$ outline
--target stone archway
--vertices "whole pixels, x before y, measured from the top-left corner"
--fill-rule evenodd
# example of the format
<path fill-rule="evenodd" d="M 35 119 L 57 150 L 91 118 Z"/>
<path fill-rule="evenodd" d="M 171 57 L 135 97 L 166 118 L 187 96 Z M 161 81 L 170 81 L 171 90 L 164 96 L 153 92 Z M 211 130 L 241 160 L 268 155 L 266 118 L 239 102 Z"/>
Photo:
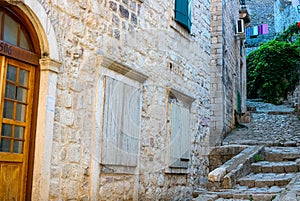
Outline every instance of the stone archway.
<path fill-rule="evenodd" d="M 27 192 L 26 198 L 29 200 L 48 200 L 50 180 L 50 166 L 52 150 L 53 130 L 56 93 L 57 74 L 60 66 L 61 66 L 59 53 L 59 49 L 55 31 L 51 22 L 45 9 L 41 4 L 41 3 L 35 0 L 6 0 L 7 3 L 17 8 L 29 19 L 37 33 L 40 50 L 41 59 L 39 61 L 39 94 L 36 112 L 37 113 L 35 127 L 36 125 L 36 133 L 39 133 L 35 137 L 35 148 L 32 154 L 34 159 L 32 162 L 31 184 L 30 192 Z"/>

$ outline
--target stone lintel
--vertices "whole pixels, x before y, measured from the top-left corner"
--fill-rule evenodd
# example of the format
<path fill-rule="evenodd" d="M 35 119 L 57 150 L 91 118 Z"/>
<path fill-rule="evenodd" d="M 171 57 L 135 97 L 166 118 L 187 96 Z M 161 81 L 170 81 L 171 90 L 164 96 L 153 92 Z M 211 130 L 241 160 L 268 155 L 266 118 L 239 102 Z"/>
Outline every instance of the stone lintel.
<path fill-rule="evenodd" d="M 142 72 L 136 70 L 115 60 L 111 59 L 107 57 L 103 56 L 103 59 L 102 66 L 109 69 L 121 74 L 129 78 L 137 81 L 141 83 L 143 83 L 149 77 Z"/>

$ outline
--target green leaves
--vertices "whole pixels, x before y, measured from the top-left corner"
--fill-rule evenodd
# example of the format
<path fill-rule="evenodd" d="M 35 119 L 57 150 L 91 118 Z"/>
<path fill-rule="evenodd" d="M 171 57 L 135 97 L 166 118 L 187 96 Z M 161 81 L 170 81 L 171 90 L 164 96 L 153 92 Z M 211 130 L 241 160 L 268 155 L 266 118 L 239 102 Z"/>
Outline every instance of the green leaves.
<path fill-rule="evenodd" d="M 275 104 L 279 104 L 286 99 L 289 92 L 292 92 L 299 83 L 300 54 L 300 40 L 299 36 L 300 30 L 296 22 L 274 40 L 272 40 L 262 45 L 256 50 L 250 53 L 247 58 L 247 84 L 248 98 L 262 98 L 265 102 L 269 102 Z"/>

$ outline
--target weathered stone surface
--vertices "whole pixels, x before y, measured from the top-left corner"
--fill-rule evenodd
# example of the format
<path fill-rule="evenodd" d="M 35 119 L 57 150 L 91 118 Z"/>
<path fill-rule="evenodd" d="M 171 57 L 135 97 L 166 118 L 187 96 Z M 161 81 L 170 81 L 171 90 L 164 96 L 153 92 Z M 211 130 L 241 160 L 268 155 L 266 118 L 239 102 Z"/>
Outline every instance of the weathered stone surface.
<path fill-rule="evenodd" d="M 116 0 L 104 1 L 37 1 L 49 11 L 48 16 L 44 16 L 49 22 L 53 22 L 63 64 L 57 76 L 57 85 L 54 122 L 55 126 L 50 170 L 51 180 L 51 187 L 50 200 L 109 200 L 145 200 L 150 199 L 171 200 L 184 197 L 191 197 L 191 189 L 204 183 L 207 179 L 208 173 L 207 144 L 206 140 L 210 133 L 210 24 L 210 1 L 192 1 L 193 14 L 192 18 L 193 24 L 191 33 L 173 20 L 174 12 L 170 1 L 163 1 L 148 3 L 135 0 L 120 1 Z M 104 166 L 101 159 L 102 155 L 102 142 L 101 123 L 103 116 L 96 111 L 104 100 L 100 78 L 104 76 L 104 57 L 108 57 L 132 70 L 142 71 L 148 78 L 138 86 L 141 94 L 141 123 L 138 152 L 138 166 L 126 167 Z M 196 99 L 191 105 L 191 131 L 190 152 L 188 166 L 181 174 L 171 173 L 166 174 L 165 170 L 168 165 L 165 159 L 169 138 L 167 121 L 166 94 L 169 87 L 175 88 L 187 94 L 192 94 Z M 127 81 L 129 76 L 124 73 L 121 79 Z M 120 77 L 119 73 L 115 73 L 114 77 Z M 221 38 L 217 37 L 219 43 Z"/>
<path fill-rule="evenodd" d="M 234 119 L 235 110 L 242 110 L 239 112 L 246 112 L 246 93 L 246 86 L 245 82 L 246 78 L 245 57 L 244 44 L 238 36 L 232 37 L 236 35 L 235 30 L 235 25 L 232 23 L 239 19 L 239 10 L 240 8 L 238 4 L 231 1 L 224 2 L 220 0 L 215 0 L 211 2 L 211 28 L 212 32 L 211 37 L 211 66 L 210 70 L 211 78 L 211 85 L 212 91 L 210 99 L 211 99 L 211 123 L 210 127 L 211 133 L 209 137 L 209 142 L 211 146 L 221 145 L 225 134 L 231 130 L 236 122 Z M 241 108 L 231 107 L 232 99 L 237 100 L 238 93 L 240 93 L 241 100 L 239 100 L 241 104 Z M 232 82 L 239 83 L 233 87 Z M 240 44 L 238 45 L 228 45 L 226 44 Z M 240 52 L 240 54 L 236 54 L 236 52 Z"/>
<path fill-rule="evenodd" d="M 222 180 L 226 173 L 226 168 L 219 167 L 221 168 L 218 168 L 209 173 L 208 176 L 209 181 L 216 182 L 218 182 Z"/>

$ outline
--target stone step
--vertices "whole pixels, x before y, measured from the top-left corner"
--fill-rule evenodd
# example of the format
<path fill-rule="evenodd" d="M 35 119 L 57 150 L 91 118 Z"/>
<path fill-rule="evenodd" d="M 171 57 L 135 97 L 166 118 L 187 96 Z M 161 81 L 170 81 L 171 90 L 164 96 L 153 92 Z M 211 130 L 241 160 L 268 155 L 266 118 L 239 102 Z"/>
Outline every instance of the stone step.
<path fill-rule="evenodd" d="M 249 188 L 256 187 L 262 187 L 281 186 L 286 186 L 292 179 L 295 175 L 294 173 L 283 173 L 279 174 L 273 173 L 264 173 L 254 174 L 252 173 L 238 180 L 237 183 L 242 186 L 248 186 Z"/>
<path fill-rule="evenodd" d="M 251 165 L 251 169 L 253 173 L 285 173 L 298 172 L 300 169 L 300 164 L 295 161 L 284 161 L 278 162 L 262 161 L 258 161 L 260 162 L 252 163 Z"/>
<path fill-rule="evenodd" d="M 229 197 L 223 198 L 222 197 L 217 199 L 216 201 L 226 200 L 230 201 L 245 200 L 250 201 L 248 200 L 255 201 L 270 201 L 274 199 L 278 195 L 276 194 L 268 194 L 264 193 L 260 194 L 253 192 L 253 194 L 248 193 L 242 194 L 244 193 L 230 195 Z"/>
<path fill-rule="evenodd" d="M 265 201 L 269 201 L 275 198 L 278 194 L 284 190 L 285 189 L 277 186 L 273 186 L 269 188 L 267 187 L 257 187 L 249 188 L 245 186 L 240 186 L 230 191 L 222 191 L 215 193 L 218 195 L 218 199 L 215 201 L 222 200 L 239 200 L 244 200 Z"/>
<path fill-rule="evenodd" d="M 296 161 L 299 157 L 300 159 L 300 147 L 265 147 L 264 158 L 267 161 L 277 162 L 282 161 Z"/>

